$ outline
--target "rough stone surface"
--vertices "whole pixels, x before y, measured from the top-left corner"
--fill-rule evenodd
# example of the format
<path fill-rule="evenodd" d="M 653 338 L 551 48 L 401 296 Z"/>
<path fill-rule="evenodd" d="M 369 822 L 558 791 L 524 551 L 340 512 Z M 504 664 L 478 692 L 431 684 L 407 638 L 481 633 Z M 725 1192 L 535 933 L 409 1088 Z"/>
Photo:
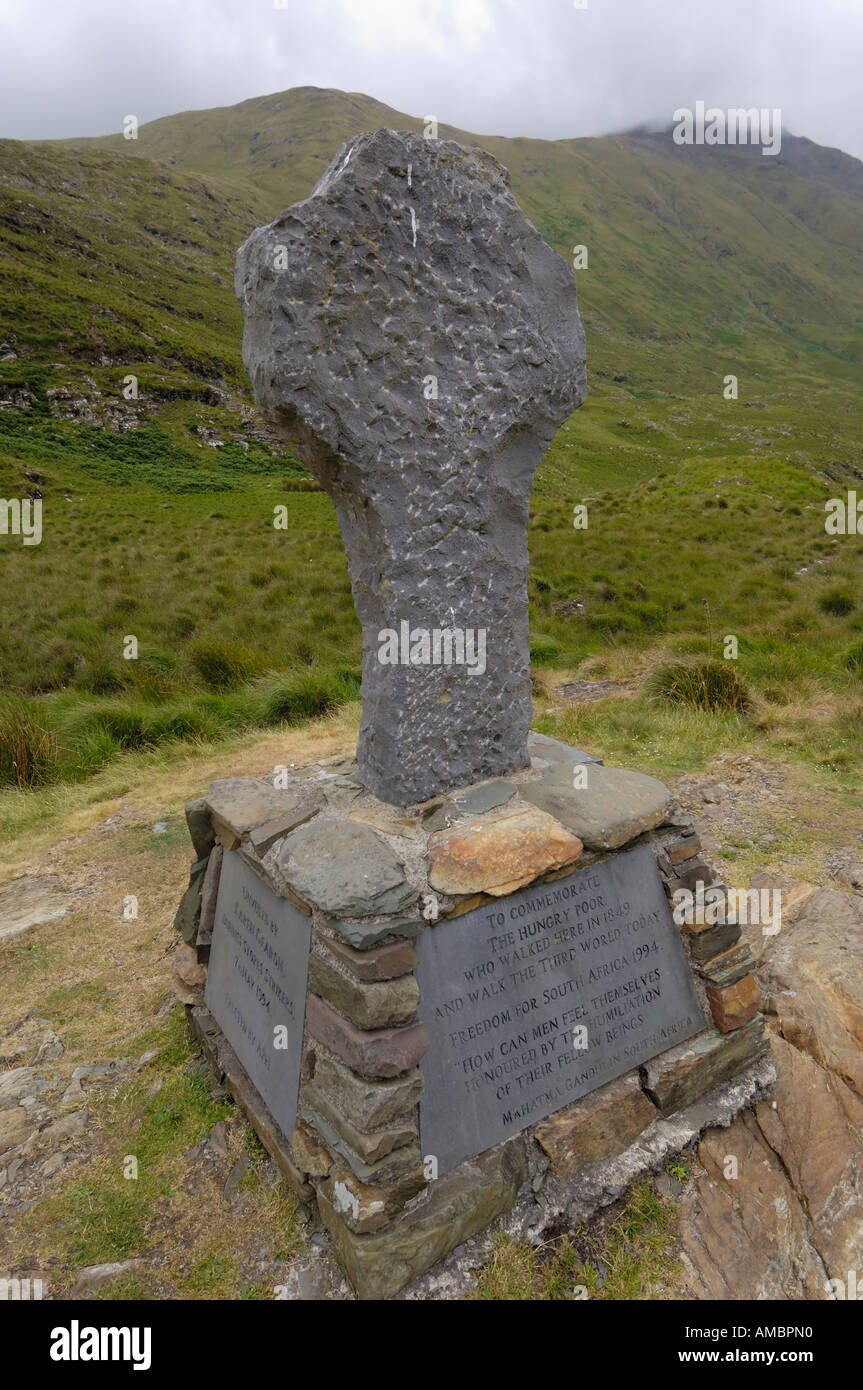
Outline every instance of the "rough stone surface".
<path fill-rule="evenodd" d="M 587 849 L 608 850 L 620 847 L 663 822 L 672 804 L 671 794 L 661 782 L 644 774 L 590 763 L 586 771 L 587 782 L 584 787 L 574 787 L 573 766 L 554 762 L 537 781 L 524 783 L 520 789 L 521 796 L 560 821 L 581 839 Z"/>
<path fill-rule="evenodd" d="M 59 891 L 59 882 L 54 876 L 43 878 L 18 878 L 0 890 L 0 942 L 22 935 L 33 927 L 60 920 L 72 909 L 73 901 L 70 896 Z"/>
<path fill-rule="evenodd" d="M 314 1085 L 318 1093 L 326 1096 L 330 1105 L 336 1108 L 358 1129 L 370 1130 L 386 1126 L 408 1114 L 417 1104 L 422 1093 L 422 1075 L 416 1068 L 398 1077 L 388 1080 L 373 1080 L 360 1076 L 335 1058 L 327 1056 L 318 1051 L 315 1055 Z"/>
<path fill-rule="evenodd" d="M 419 998 L 419 988 L 413 975 L 404 975 L 397 979 L 363 983 L 336 965 L 332 958 L 316 952 L 309 957 L 308 987 L 332 1004 L 343 1014 L 364 1029 L 373 1029 L 406 1023 L 415 1016 Z"/>
<path fill-rule="evenodd" d="M 348 945 L 359 951 L 368 951 L 391 940 L 414 940 L 427 925 L 419 919 L 401 918 L 382 923 L 371 923 L 359 921 L 348 921 L 336 918 L 324 918 L 324 925 Z"/>
<path fill-rule="evenodd" d="M 343 1121 L 336 1124 L 309 1105 L 303 1107 L 303 1116 L 323 1138 L 329 1148 L 342 1157 L 359 1179 L 366 1184 L 390 1183 L 409 1171 L 414 1171 L 421 1162 L 420 1148 L 417 1138 L 396 1148 L 387 1147 L 385 1139 L 382 1143 L 382 1155 L 371 1161 L 365 1159 L 360 1150 L 368 1147 L 375 1148 L 375 1140 L 356 1135 L 350 1126 Z M 392 1131 L 393 1135 L 402 1131 Z"/>
<path fill-rule="evenodd" d="M 221 824 L 229 829 L 237 840 L 249 832 L 277 818 L 284 827 L 283 834 L 301 824 L 316 812 L 319 802 L 317 795 L 306 788 L 277 788 L 265 778 L 230 778 L 215 781 L 208 790 L 206 800 L 212 814 Z"/>
<path fill-rule="evenodd" d="M 519 1187 L 526 1180 L 527 1170 L 524 1143 L 518 1139 L 457 1167 L 430 1186 L 428 1201 L 397 1218 L 387 1229 L 375 1234 L 357 1234 L 351 1230 L 322 1187 L 318 1191 L 319 1208 L 348 1276 L 361 1300 L 387 1299 L 455 1247 L 461 1244 L 514 1204 Z"/>
<path fill-rule="evenodd" d="M 693 960 L 699 963 L 709 961 L 719 955 L 727 952 L 739 941 L 741 934 L 740 925 L 735 921 L 721 921 L 714 923 L 687 923 L 684 929 Z"/>
<path fill-rule="evenodd" d="M 840 1077 L 818 1065 L 810 1055 L 774 1037 L 773 1048 L 780 1072 L 773 1103 L 763 1102 L 756 1107 L 758 1123 L 768 1143 L 781 1160 L 794 1190 L 800 1193 L 812 1225 L 812 1239 L 832 1277 L 847 1278 L 847 1271 L 859 1268 L 863 1231 L 863 1102 Z"/>
<path fill-rule="evenodd" d="M 718 987 L 735 983 L 754 969 L 755 964 L 747 942 L 741 941 L 736 945 L 703 962 L 700 967 L 701 975 L 710 984 Z"/>
<path fill-rule="evenodd" d="M 591 1164 L 621 1152 L 657 1118 L 658 1112 L 641 1087 L 637 1074 L 630 1074 L 606 1085 L 561 1110 L 537 1126 L 535 1138 L 551 1161 L 554 1171 L 560 1176 L 570 1175 Z"/>
<path fill-rule="evenodd" d="M 327 938 L 327 948 L 357 979 L 370 982 L 394 979 L 411 972 L 415 969 L 418 959 L 415 949 L 408 940 L 394 941 L 378 945 L 362 952 L 336 938 Z"/>
<path fill-rule="evenodd" d="M 544 764 L 551 763 L 577 764 L 601 762 L 602 760 L 551 737 L 532 730 L 528 736 L 528 749 L 532 761 L 541 760 Z"/>
<path fill-rule="evenodd" d="M 309 1034 L 341 1059 L 353 1070 L 366 1077 L 392 1078 L 415 1067 L 430 1045 L 426 1027 L 420 1022 L 401 1027 L 365 1031 L 358 1028 L 330 1005 L 313 993 L 308 993 L 306 1010 L 306 1024 Z"/>
<path fill-rule="evenodd" d="M 322 1191 L 334 1212 L 350 1230 L 359 1233 L 373 1232 L 383 1227 L 404 1208 L 407 1202 L 418 1195 L 427 1184 L 422 1166 L 397 1176 L 389 1183 L 366 1184 L 344 1163 L 337 1161 L 332 1168 L 327 1182 L 318 1185 L 318 1191 Z"/>
<path fill-rule="evenodd" d="M 715 1024 L 721 1032 L 728 1032 L 741 1027 L 756 1015 L 760 1005 L 760 992 L 754 975 L 748 974 L 733 983 L 708 987 L 707 994 Z"/>
<path fill-rule="evenodd" d="M 295 1128 L 291 1137 L 291 1148 L 293 1157 L 298 1169 L 309 1176 L 326 1177 L 333 1165 L 332 1157 L 313 1131 L 300 1122 Z"/>
<path fill-rule="evenodd" d="M 539 810 L 524 810 L 475 820 L 451 829 L 434 833 L 429 840 L 429 883 L 432 888 L 448 894 L 488 893 L 493 896 L 501 896 L 526 885 L 542 874 L 576 862 L 582 853 L 582 842 L 552 817 Z"/>
<path fill-rule="evenodd" d="M 174 919 L 174 928 L 189 946 L 195 943 L 200 920 L 203 882 L 208 860 L 203 858 L 194 862 L 190 871 L 189 885 L 181 900 Z"/>
<path fill-rule="evenodd" d="M 211 822 L 210 811 L 205 797 L 200 797 L 188 803 L 185 808 L 185 814 L 190 836 L 197 858 L 207 858 L 215 842 L 215 836 Z"/>
<path fill-rule="evenodd" d="M 321 1117 L 340 1138 L 346 1147 L 339 1152 L 350 1162 L 349 1153 L 357 1157 L 366 1165 L 371 1165 L 403 1146 L 417 1143 L 419 1135 L 417 1118 L 408 1116 L 371 1133 L 358 1129 L 337 1110 L 312 1082 L 308 1084 L 304 1092 L 303 1105 L 304 1112 L 310 1116 Z"/>
<path fill-rule="evenodd" d="M 663 1116 L 667 1116 L 689 1105 L 769 1051 L 769 1045 L 762 1016 L 758 1015 L 745 1026 L 729 1033 L 710 1030 L 646 1063 L 642 1069 L 643 1086 Z"/>
<path fill-rule="evenodd" d="M 214 846 L 210 853 L 202 885 L 200 918 L 195 943 L 200 946 L 207 945 L 211 942 L 217 902 L 219 881 L 223 857 L 223 848 L 220 844 Z"/>
<path fill-rule="evenodd" d="M 791 926 L 769 940 L 763 951 L 759 972 L 767 1013 L 775 1016 L 784 1039 L 810 1052 L 816 1062 L 838 1074 L 863 1098 L 863 901 L 855 894 L 822 888 L 808 898 Z"/>
<path fill-rule="evenodd" d="M 428 832 L 444 829 L 465 816 L 484 814 L 510 801 L 517 791 L 517 784 L 503 779 L 495 779 L 446 797 L 433 804 L 423 816 L 423 828 Z"/>
<path fill-rule="evenodd" d="M 764 1140 L 754 1115 L 747 1113 L 735 1119 L 727 1130 L 710 1129 L 698 1146 L 698 1157 L 705 1171 L 681 1201 L 680 1239 L 682 1255 L 694 1293 L 701 1298 L 724 1300 L 759 1300 L 816 1299 L 824 1297 L 825 1273 L 820 1259 L 809 1241 L 805 1213 L 790 1188 L 781 1162 Z M 731 1178 L 728 1157 L 736 1159 L 736 1174 Z"/>
<path fill-rule="evenodd" d="M 199 964 L 195 950 L 184 942 L 179 942 L 175 948 L 172 958 L 172 974 L 175 993 L 183 1004 L 201 1004 L 203 1000 L 202 992 L 206 981 L 207 970 L 203 965 Z"/>
<path fill-rule="evenodd" d="M 676 865 L 698 854 L 701 849 L 701 840 L 695 832 L 664 841 L 664 848 L 672 864 Z"/>
<path fill-rule="evenodd" d="M 371 828 L 358 823 L 322 818 L 310 825 L 301 827 L 286 838 L 278 854 L 277 867 L 290 888 L 304 900 L 329 913 L 360 917 L 399 912 L 417 899 L 417 892 L 405 879 L 403 867 L 386 842 Z"/>
<path fill-rule="evenodd" d="M 129 1276 L 141 1267 L 142 1261 L 136 1258 L 123 1261 L 91 1266 L 79 1270 L 77 1279 L 71 1294 L 71 1299 L 85 1299 L 115 1280 Z"/>
<path fill-rule="evenodd" d="M 526 577 L 528 505 L 535 469 L 560 424 L 585 397 L 585 349 L 572 270 L 541 238 L 514 201 L 506 172 L 491 154 L 383 129 L 348 141 L 309 197 L 251 235 L 237 256 L 236 290 L 245 312 L 244 358 L 258 405 L 273 428 L 311 468 L 334 500 L 349 561 L 355 604 L 363 627 L 363 718 L 357 755 L 364 781 L 382 800 L 402 805 L 527 766 L 531 701 Z M 486 632 L 485 670 L 457 663 L 381 665 L 380 632 L 400 629 L 404 621 L 410 630 L 459 629 Z M 435 376 L 438 398 L 423 388 Z"/>

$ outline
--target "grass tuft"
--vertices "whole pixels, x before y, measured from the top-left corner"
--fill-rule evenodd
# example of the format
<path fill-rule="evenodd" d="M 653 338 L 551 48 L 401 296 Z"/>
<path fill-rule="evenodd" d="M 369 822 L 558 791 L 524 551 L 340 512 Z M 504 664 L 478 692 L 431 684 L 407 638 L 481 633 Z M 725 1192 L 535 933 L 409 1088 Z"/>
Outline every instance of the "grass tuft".
<path fill-rule="evenodd" d="M 748 713 L 752 707 L 752 698 L 747 685 L 732 666 L 722 661 L 708 659 L 694 662 L 678 661 L 661 665 L 651 673 L 647 683 L 648 690 L 654 699 L 677 705 L 684 705 L 711 713 L 726 711 L 742 714 Z"/>

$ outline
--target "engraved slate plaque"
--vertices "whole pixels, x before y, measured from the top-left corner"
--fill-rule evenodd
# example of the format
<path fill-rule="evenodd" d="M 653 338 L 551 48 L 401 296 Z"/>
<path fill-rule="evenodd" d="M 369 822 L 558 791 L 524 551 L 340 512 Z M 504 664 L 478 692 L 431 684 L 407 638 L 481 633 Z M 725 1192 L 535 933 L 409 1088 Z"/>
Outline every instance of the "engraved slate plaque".
<path fill-rule="evenodd" d="M 432 1042 L 420 1065 L 425 1080 L 419 1120 L 423 1155 L 436 1156 L 440 1173 L 504 1140 L 706 1027 L 653 855 L 645 845 L 551 882 L 532 886 L 424 931 L 418 939 L 420 1012 Z"/>
<path fill-rule="evenodd" d="M 284 1134 L 290 1139 L 296 1120 L 311 928 L 311 922 L 289 902 L 276 896 L 235 851 L 225 851 L 221 872 L 205 996 L 204 1000 Z M 286 1029 L 287 1047 L 281 1046 L 285 1035 L 275 1033 L 281 1024 Z"/>

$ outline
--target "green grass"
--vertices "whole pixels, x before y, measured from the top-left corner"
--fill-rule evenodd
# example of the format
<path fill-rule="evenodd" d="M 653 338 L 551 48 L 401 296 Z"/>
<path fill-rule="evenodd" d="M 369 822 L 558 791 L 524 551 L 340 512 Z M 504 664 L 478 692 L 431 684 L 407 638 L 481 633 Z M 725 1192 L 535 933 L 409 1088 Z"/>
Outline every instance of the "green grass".
<path fill-rule="evenodd" d="M 590 1236 L 580 1230 L 537 1247 L 501 1234 L 495 1238 L 490 1259 L 480 1272 L 473 1298 L 485 1301 L 538 1301 L 589 1300 L 618 1301 L 663 1297 L 678 1275 L 675 1250 L 678 1216 L 676 1205 L 658 1195 L 649 1179 L 633 1185 L 614 1219 L 598 1226 Z"/>

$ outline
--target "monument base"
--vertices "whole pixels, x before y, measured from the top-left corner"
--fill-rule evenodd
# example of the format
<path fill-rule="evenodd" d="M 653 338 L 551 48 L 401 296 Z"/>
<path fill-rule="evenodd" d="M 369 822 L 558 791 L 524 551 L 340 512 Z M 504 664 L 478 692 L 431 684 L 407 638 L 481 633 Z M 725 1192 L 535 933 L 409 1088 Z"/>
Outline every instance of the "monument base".
<path fill-rule="evenodd" d="M 695 829 L 656 779 L 611 769 L 552 739 L 531 735 L 531 768 L 404 809 L 381 803 L 362 787 L 353 760 L 334 761 L 275 778 L 220 781 L 186 811 L 197 860 L 176 920 L 185 942 L 174 960 L 192 1029 L 300 1202 L 316 1205 L 349 1281 L 361 1299 L 389 1298 L 499 1217 L 532 1240 L 613 1200 L 639 1175 L 658 1168 L 709 1125 L 726 1123 L 765 1093 L 774 1076 L 749 953 L 725 908 L 726 893 L 702 859 Z"/>

